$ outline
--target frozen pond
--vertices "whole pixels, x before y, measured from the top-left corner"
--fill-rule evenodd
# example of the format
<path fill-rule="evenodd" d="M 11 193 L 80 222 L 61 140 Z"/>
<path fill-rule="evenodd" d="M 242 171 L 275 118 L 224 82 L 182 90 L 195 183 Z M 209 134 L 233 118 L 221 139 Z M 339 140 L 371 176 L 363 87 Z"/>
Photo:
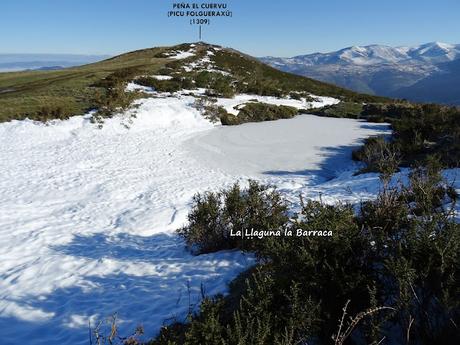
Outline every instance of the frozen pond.
<path fill-rule="evenodd" d="M 281 175 L 300 175 L 320 177 L 327 179 L 346 169 L 350 169 L 352 150 L 359 146 L 363 138 L 373 135 L 385 133 L 389 127 L 384 124 L 373 124 L 361 121 L 346 119 L 327 118 L 310 115 L 300 115 L 292 119 L 255 123 L 249 123 L 237 126 L 226 126 L 212 129 L 198 134 L 184 143 L 186 149 L 201 162 L 215 169 L 219 169 L 232 174 L 248 176 Z"/>

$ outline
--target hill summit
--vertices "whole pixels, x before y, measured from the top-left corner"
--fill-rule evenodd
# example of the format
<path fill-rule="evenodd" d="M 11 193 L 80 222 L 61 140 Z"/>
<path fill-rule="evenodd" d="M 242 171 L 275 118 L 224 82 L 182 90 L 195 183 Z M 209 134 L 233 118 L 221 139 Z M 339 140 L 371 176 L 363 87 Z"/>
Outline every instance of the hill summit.
<path fill-rule="evenodd" d="M 126 53 L 97 63 L 56 71 L 31 71 L 0 74 L 0 121 L 28 118 L 43 120 L 55 118 L 66 118 L 70 116 L 84 113 L 92 109 L 102 109 L 105 116 L 117 109 L 123 109 L 130 105 L 139 94 L 126 93 L 126 86 L 133 81 L 139 85 L 153 88 L 158 91 L 171 92 L 187 89 L 201 88 L 207 90 L 208 95 L 231 98 L 239 94 L 292 98 L 306 98 L 314 96 L 333 97 L 342 101 L 371 102 L 382 101 L 382 98 L 360 94 L 326 83 L 280 71 L 265 64 L 250 56 L 233 49 L 201 42 L 165 47 L 149 48 Z M 160 79 L 152 76 L 161 75 Z"/>

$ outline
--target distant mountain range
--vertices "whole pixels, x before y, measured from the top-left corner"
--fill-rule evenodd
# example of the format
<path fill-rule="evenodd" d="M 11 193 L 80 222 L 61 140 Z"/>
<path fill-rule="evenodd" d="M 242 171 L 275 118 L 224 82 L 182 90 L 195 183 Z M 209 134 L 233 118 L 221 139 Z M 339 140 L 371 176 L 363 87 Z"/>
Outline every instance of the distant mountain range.
<path fill-rule="evenodd" d="M 0 54 L 0 72 L 8 72 L 26 70 L 54 70 L 91 63 L 99 61 L 111 57 L 108 55 L 86 55 L 64 54 Z"/>
<path fill-rule="evenodd" d="M 460 105 L 460 44 L 449 44 L 433 42 L 413 47 L 393 47 L 381 45 L 355 46 L 328 53 L 317 53 L 286 58 L 272 57 L 262 57 L 260 60 L 278 69 L 328 82 L 360 92 L 398 98 L 404 98 L 415 101 L 424 102 L 433 102 Z"/>

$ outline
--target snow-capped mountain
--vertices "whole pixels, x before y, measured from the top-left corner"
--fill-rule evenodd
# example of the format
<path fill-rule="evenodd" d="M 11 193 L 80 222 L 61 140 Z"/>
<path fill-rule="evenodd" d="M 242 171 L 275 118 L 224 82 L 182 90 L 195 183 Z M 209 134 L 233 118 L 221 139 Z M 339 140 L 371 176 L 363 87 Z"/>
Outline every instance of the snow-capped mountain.
<path fill-rule="evenodd" d="M 450 62 L 460 59 L 460 44 L 449 44 L 437 42 L 433 42 L 413 47 L 393 47 L 382 45 L 354 46 L 328 53 L 317 53 L 297 56 L 289 58 L 265 57 L 260 59 L 276 68 L 286 71 L 333 83 L 356 91 L 394 97 L 402 97 L 413 94 L 406 89 L 425 79 L 435 75 L 438 79 L 445 75 L 451 77 L 451 69 L 446 69 Z M 425 99 L 429 101 L 437 101 L 449 104 L 450 99 Z M 453 99 L 460 99 L 460 95 L 456 95 Z M 419 101 L 426 100 L 414 97 Z"/>
<path fill-rule="evenodd" d="M 432 42 L 415 47 L 392 47 L 383 45 L 355 46 L 349 47 L 335 52 L 327 53 L 318 53 L 307 55 L 302 55 L 283 60 L 287 62 L 297 62 L 302 61 L 311 65 L 337 63 L 364 65 L 369 65 L 385 63 L 411 63 L 415 61 L 435 63 L 440 63 L 454 60 L 460 57 L 460 45 L 454 45 L 436 42 Z"/>

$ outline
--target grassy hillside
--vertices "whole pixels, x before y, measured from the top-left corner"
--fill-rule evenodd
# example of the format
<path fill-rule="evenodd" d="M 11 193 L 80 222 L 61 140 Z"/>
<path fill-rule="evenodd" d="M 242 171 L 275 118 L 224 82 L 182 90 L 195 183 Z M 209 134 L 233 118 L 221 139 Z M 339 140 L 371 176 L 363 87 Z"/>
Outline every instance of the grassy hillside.
<path fill-rule="evenodd" d="M 97 63 L 56 71 L 30 71 L 6 73 L 0 73 L 0 122 L 16 119 L 30 118 L 40 120 L 46 120 L 52 118 L 63 118 L 83 113 L 91 108 L 96 108 L 107 101 L 98 101 L 97 95 L 105 95 L 107 91 L 139 76 L 157 73 L 168 74 L 181 78 L 188 78 L 194 81 L 198 78 L 197 84 L 204 79 L 228 88 L 231 83 L 233 91 L 272 95 L 287 94 L 292 90 L 326 96 L 340 97 L 345 100 L 359 102 L 382 102 L 384 98 L 360 94 L 325 83 L 279 71 L 261 63 L 251 57 L 230 49 L 221 49 L 211 58 L 219 70 L 227 71 L 230 77 L 216 81 L 212 77 L 212 73 L 207 76 L 195 71 L 185 71 L 182 66 L 203 57 L 209 45 L 199 43 L 195 48 L 197 54 L 186 59 L 176 60 L 167 57 L 176 52 L 190 49 L 190 43 L 176 46 L 145 49 L 123 54 Z M 105 83 L 108 77 L 113 83 Z"/>
<path fill-rule="evenodd" d="M 41 112 L 61 108 L 63 116 L 70 116 L 83 113 L 89 108 L 93 106 L 94 95 L 97 89 L 103 90 L 103 88 L 93 86 L 114 72 L 129 68 L 137 69 L 141 73 L 153 73 L 167 62 L 167 59 L 154 57 L 165 48 L 154 48 L 136 51 L 96 63 L 57 71 L 31 71 L 4 73 L 0 73 L 0 122 L 16 119 L 31 118 L 39 118 Z"/>

